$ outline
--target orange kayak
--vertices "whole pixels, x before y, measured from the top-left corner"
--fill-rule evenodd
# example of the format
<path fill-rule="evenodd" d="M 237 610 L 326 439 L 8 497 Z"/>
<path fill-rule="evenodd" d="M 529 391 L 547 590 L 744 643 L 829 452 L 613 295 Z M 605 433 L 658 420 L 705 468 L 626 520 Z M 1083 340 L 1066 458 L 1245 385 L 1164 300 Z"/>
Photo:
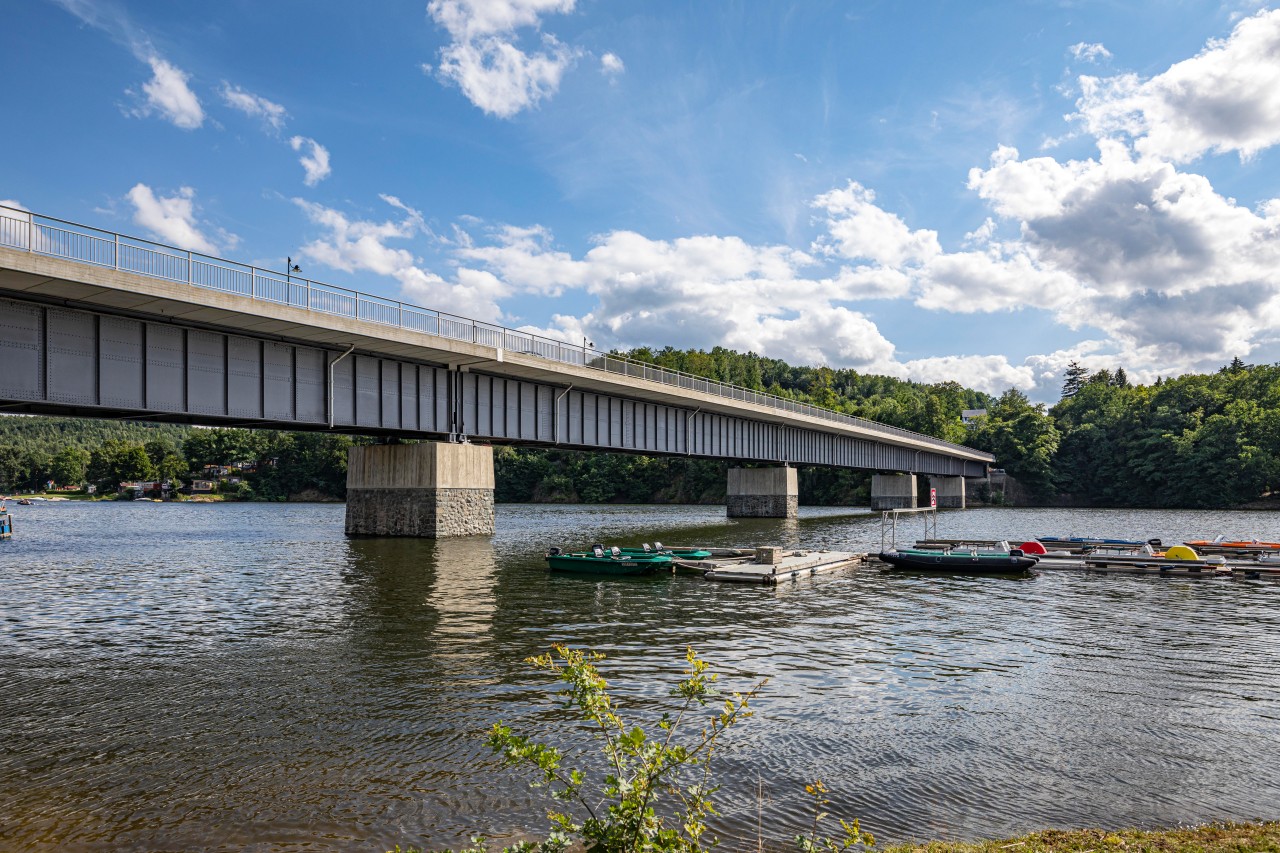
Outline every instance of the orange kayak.
<path fill-rule="evenodd" d="M 1280 551 L 1280 543 L 1270 542 L 1261 542 L 1256 540 L 1248 541 L 1201 540 L 1193 540 L 1183 543 L 1193 548 L 1210 548 L 1240 550 L 1273 550 Z"/>

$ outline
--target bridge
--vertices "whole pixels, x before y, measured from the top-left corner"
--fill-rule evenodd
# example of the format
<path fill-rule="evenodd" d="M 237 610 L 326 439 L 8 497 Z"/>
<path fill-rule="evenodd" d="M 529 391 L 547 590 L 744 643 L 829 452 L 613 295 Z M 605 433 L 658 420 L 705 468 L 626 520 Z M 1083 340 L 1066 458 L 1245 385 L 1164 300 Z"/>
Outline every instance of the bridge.
<path fill-rule="evenodd" d="M 493 443 L 727 459 L 753 466 L 729 469 L 728 515 L 794 516 L 797 502 L 796 464 L 873 470 L 873 503 L 881 508 L 915 506 L 918 474 L 929 475 L 942 505 L 964 506 L 964 478 L 984 476 L 992 455 L 932 437 L 775 396 L 483 322 L 21 210 L 0 206 L 0 411 L 179 422 L 203 425 L 338 431 L 427 441 L 353 448 L 349 459 L 347 529 L 350 534 L 448 535 L 493 531 Z"/>

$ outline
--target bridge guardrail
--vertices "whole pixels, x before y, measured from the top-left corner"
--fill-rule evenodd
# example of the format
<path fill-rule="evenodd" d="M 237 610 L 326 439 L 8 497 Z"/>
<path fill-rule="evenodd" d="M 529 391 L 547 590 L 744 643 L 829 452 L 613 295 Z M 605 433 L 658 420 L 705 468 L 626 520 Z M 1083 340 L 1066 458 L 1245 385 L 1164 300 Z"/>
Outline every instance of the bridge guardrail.
<path fill-rule="evenodd" d="M 971 450 L 930 436 L 785 398 L 535 335 L 301 277 L 265 270 L 249 265 L 6 206 L 0 205 L 0 245 L 20 250 L 224 292 L 327 314 L 358 319 L 442 338 L 481 344 L 576 366 L 585 366 L 865 429 L 878 433 L 907 438 L 934 446 L 940 451 Z"/>

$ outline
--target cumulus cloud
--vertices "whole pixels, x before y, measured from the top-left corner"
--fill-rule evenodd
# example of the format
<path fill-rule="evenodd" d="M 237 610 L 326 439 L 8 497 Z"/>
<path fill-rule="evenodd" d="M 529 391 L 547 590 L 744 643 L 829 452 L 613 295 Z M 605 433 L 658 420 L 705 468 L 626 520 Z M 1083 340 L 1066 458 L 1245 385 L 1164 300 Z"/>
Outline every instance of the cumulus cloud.
<path fill-rule="evenodd" d="M 1121 135 L 1133 138 L 1138 153 L 1176 163 L 1189 162 L 1207 152 L 1234 152 L 1246 159 L 1280 141 L 1280 50 L 1280 10 L 1266 10 L 1239 22 L 1228 38 L 1210 41 L 1202 52 L 1145 81 L 1133 73 L 1103 78 L 1081 76 L 1077 116 L 1096 137 Z"/>
<path fill-rule="evenodd" d="M 622 60 L 616 55 L 612 53 L 605 53 L 601 58 L 601 72 L 607 76 L 616 76 L 625 72 L 625 66 Z"/>
<path fill-rule="evenodd" d="M 457 86 L 470 101 L 485 112 L 503 118 L 508 118 L 557 93 L 563 74 L 579 54 L 548 34 L 541 34 L 541 50 L 527 52 L 518 45 L 518 29 L 539 28 L 543 15 L 572 12 L 576 0 L 431 0 L 427 14 L 450 34 L 451 42 L 440 50 L 438 66 L 423 65 L 423 71 L 437 75 L 440 80 Z"/>
<path fill-rule="evenodd" d="M 162 58 L 152 55 L 146 59 L 152 70 L 152 79 L 142 85 L 145 101 L 132 111 L 134 115 L 141 117 L 157 114 L 181 129 L 191 130 L 201 127 L 204 121 L 204 111 L 198 98 L 188 86 L 189 75 Z"/>
<path fill-rule="evenodd" d="M 156 195 L 152 188 L 140 182 L 127 193 L 127 199 L 134 207 L 133 221 L 162 241 L 181 248 L 215 256 L 220 250 L 214 240 L 205 234 L 197 220 L 194 201 L 195 191 L 190 187 L 180 187 L 174 195 L 166 197 Z M 223 234 L 222 241 L 229 249 L 236 242 L 233 236 Z"/>
<path fill-rule="evenodd" d="M 815 250 L 828 254 L 853 259 L 866 259 L 891 267 L 924 262 L 941 251 L 936 232 L 928 230 L 911 231 L 898 216 L 887 212 L 875 204 L 875 193 L 852 180 L 845 188 L 822 194 L 814 200 L 813 207 L 826 212 L 827 235 L 815 243 Z"/>
<path fill-rule="evenodd" d="M 306 151 L 299 160 L 305 171 L 304 183 L 308 186 L 314 186 L 329 176 L 331 172 L 329 152 L 324 146 L 312 139 L 300 136 L 293 136 L 290 140 L 290 146 L 295 152 Z"/>
<path fill-rule="evenodd" d="M 434 238 L 421 213 L 396 197 L 383 194 L 380 199 L 403 214 L 401 218 L 380 221 L 353 219 L 334 209 L 300 199 L 293 200 L 313 223 L 327 233 L 302 247 L 302 255 L 312 262 L 348 272 L 366 271 L 394 278 L 401 286 L 401 294 L 406 301 L 433 309 L 489 322 L 500 322 L 504 317 L 498 303 L 512 292 L 512 287 L 484 270 L 461 270 L 453 283 L 425 268 L 421 260 L 411 250 L 390 244 L 425 236 Z"/>
<path fill-rule="evenodd" d="M 283 129 L 288 114 L 284 107 L 263 97 L 246 91 L 238 86 L 233 86 L 224 80 L 220 94 L 227 105 L 251 117 L 260 119 L 273 133 L 277 133 Z"/>
<path fill-rule="evenodd" d="M 1080 61 L 1092 63 L 1096 62 L 1100 59 L 1110 59 L 1112 55 L 1101 43 L 1090 43 L 1080 42 L 1069 47 L 1070 52 L 1074 58 Z"/>
<path fill-rule="evenodd" d="M 123 8 L 114 3 L 96 2 L 92 0 L 52 0 L 87 25 L 103 31 L 116 42 L 124 46 L 140 61 L 150 66 L 153 77 L 143 85 L 141 96 L 130 90 L 129 94 L 139 97 L 142 102 L 129 112 L 139 118 L 157 114 L 182 129 L 196 129 L 203 125 L 204 117 L 203 106 L 188 85 L 189 75 L 163 58 L 143 31 L 133 23 Z"/>

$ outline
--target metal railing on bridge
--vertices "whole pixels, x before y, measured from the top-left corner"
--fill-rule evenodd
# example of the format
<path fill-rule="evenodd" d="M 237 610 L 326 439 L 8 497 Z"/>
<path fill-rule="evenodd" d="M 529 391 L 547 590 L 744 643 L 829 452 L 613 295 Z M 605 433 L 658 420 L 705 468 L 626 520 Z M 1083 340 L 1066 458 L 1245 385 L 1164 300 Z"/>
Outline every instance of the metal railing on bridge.
<path fill-rule="evenodd" d="M 6 206 L 0 205 L 0 246 L 229 293 L 326 314 L 358 319 L 457 341 L 471 342 L 567 364 L 593 368 L 865 429 L 890 436 L 900 436 L 931 445 L 946 453 L 961 449 L 958 445 L 908 430 L 825 409 L 802 402 L 543 337 L 293 275 L 266 270 L 249 265 Z"/>

